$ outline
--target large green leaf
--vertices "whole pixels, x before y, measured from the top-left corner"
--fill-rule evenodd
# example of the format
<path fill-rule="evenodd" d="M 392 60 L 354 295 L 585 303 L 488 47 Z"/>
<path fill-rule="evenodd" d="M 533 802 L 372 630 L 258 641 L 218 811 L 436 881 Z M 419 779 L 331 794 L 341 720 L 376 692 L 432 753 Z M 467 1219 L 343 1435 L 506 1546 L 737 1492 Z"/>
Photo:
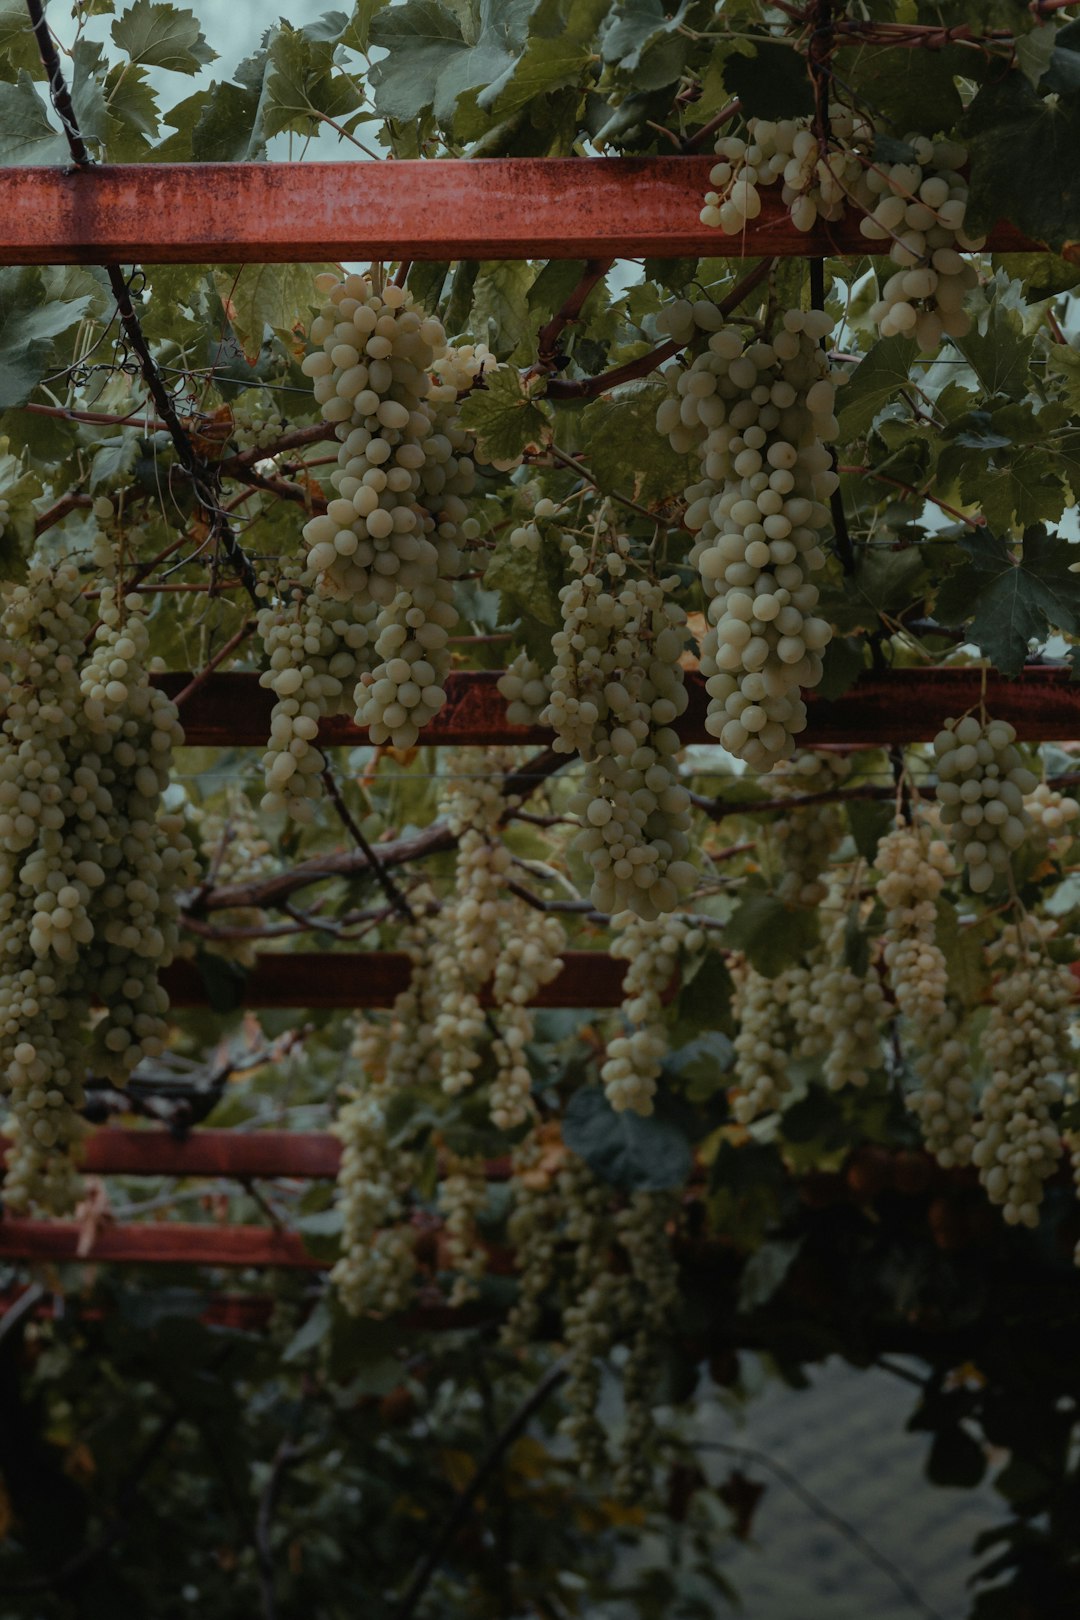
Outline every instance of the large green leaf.
<path fill-rule="evenodd" d="M 839 395 L 839 440 L 845 442 L 864 436 L 870 428 L 879 410 L 899 396 L 901 390 L 908 385 L 910 368 L 918 353 L 918 345 L 914 339 L 893 337 L 877 342 L 859 364 Z"/>
<path fill-rule="evenodd" d="M 261 121 L 253 132 L 256 137 L 267 137 L 289 130 L 306 132 L 323 117 L 342 123 L 361 105 L 361 92 L 353 82 L 335 67 L 333 47 L 327 43 L 313 39 L 283 21 L 270 40 L 261 107 Z"/>
<path fill-rule="evenodd" d="M 946 581 L 937 598 L 937 612 L 944 621 L 971 619 L 969 635 L 1002 673 L 1012 676 L 1021 671 L 1031 641 L 1043 642 L 1052 630 L 1080 633 L 1080 576 L 1070 571 L 1080 557 L 1080 546 L 1050 534 L 1040 524 L 1025 531 L 1022 548 L 1015 550 L 987 529 L 960 540 L 970 560 Z"/>
<path fill-rule="evenodd" d="M 89 294 L 60 302 L 49 300 L 40 272 L 32 267 L 0 267 L 0 410 L 23 404 L 48 368 L 54 339 L 80 319 L 91 303 Z"/>
<path fill-rule="evenodd" d="M 1080 241 L 1080 173 L 1075 160 L 1080 144 L 1080 100 L 1074 95 L 1053 94 L 1044 100 L 1019 70 L 996 75 L 982 87 L 969 108 L 964 125 L 972 172 L 968 217 L 972 229 L 985 230 L 1002 217 L 1010 219 L 1030 236 L 1059 251 L 1071 242 Z"/>
<path fill-rule="evenodd" d="M 112 23 L 111 34 L 114 44 L 135 63 L 190 75 L 197 74 L 201 68 L 216 59 L 217 54 L 207 44 L 195 13 L 158 0 L 134 0 L 133 4 Z"/>
<path fill-rule="evenodd" d="M 693 0 L 682 0 L 676 9 L 669 8 L 663 0 L 625 0 L 610 16 L 602 33 L 602 55 L 605 62 L 630 78 L 637 92 L 659 89 L 678 79 L 684 69 L 691 45 L 690 36 L 684 25 Z"/>
<path fill-rule="evenodd" d="M 502 366 L 485 378 L 483 386 L 475 388 L 461 404 L 461 421 L 476 437 L 479 459 L 486 461 L 515 461 L 528 444 L 545 442 L 550 435 L 550 424 L 544 410 L 532 396 L 514 367 Z"/>
<path fill-rule="evenodd" d="M 477 98 L 481 110 L 499 118 L 506 118 L 527 105 L 533 98 L 578 83 L 597 56 L 596 31 L 611 7 L 612 0 L 539 0 L 529 20 L 528 38 L 523 51 Z"/>
<path fill-rule="evenodd" d="M 818 942 L 818 920 L 813 910 L 787 906 L 777 898 L 762 892 L 748 893 L 741 901 L 724 931 L 725 948 L 742 951 L 757 971 L 772 978 L 796 962 Z"/>
<path fill-rule="evenodd" d="M 646 382 L 623 387 L 614 397 L 593 402 L 581 416 L 582 443 L 589 470 L 604 492 L 626 494 L 642 504 L 653 505 L 680 493 L 693 478 L 691 459 L 675 456 L 664 438 L 655 431 L 656 410 L 668 392 L 662 383 Z"/>
<path fill-rule="evenodd" d="M 69 155 L 67 143 L 49 122 L 44 102 L 28 72 L 22 68 L 14 84 L 0 81 L 0 165 L 51 164 L 65 161 Z"/>
<path fill-rule="evenodd" d="M 503 31 L 490 26 L 475 44 L 465 40 L 458 17 L 438 0 L 407 0 L 404 5 L 390 7 L 371 20 L 370 32 L 371 43 L 386 48 L 388 55 L 373 66 L 371 74 L 377 111 L 387 117 L 403 120 L 414 119 L 430 108 L 444 125 L 451 121 L 458 98 L 468 89 L 487 84 L 504 71 L 513 60 Z"/>
<path fill-rule="evenodd" d="M 577 1153 L 602 1180 L 627 1191 L 661 1190 L 682 1186 L 691 1170 L 693 1157 L 690 1140 L 676 1111 L 659 1104 L 650 1116 L 614 1112 L 600 1087 L 586 1086 L 574 1092 L 563 1119 L 563 1138 L 571 1151 Z"/>
<path fill-rule="evenodd" d="M 270 264 L 216 267 L 213 273 L 215 285 L 229 316 L 230 323 L 246 358 L 253 364 L 258 359 L 268 327 L 287 341 L 297 342 L 298 328 L 306 328 L 311 307 L 316 307 L 322 302 L 314 287 L 314 276 L 330 266 L 314 265 Z"/>

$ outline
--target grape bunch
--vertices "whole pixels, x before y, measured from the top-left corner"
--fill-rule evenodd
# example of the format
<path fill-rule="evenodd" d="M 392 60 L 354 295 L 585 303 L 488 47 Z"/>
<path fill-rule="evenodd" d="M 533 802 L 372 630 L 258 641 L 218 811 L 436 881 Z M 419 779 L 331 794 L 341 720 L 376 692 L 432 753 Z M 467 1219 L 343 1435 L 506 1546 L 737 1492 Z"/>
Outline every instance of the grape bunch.
<path fill-rule="evenodd" d="M 796 805 L 779 813 L 768 828 L 769 855 L 776 868 L 774 892 L 785 904 L 813 907 L 819 905 L 828 891 L 823 876 L 832 855 L 844 837 L 844 819 L 840 805 L 826 804 Z M 850 774 L 850 763 L 846 756 L 821 750 L 804 750 L 776 766 L 770 785 L 776 799 L 825 793 L 843 783 Z"/>
<path fill-rule="evenodd" d="M 836 436 L 835 386 L 817 340 L 831 331 L 832 318 L 820 312 L 790 310 L 770 342 L 725 326 L 711 335 L 704 350 L 690 363 L 675 363 L 664 370 L 670 394 L 659 406 L 656 426 L 680 455 L 696 450 L 704 477 L 687 490 L 686 526 L 697 538 L 690 557 L 698 568 L 708 603 L 709 629 L 701 645 L 701 665 L 710 699 L 706 728 L 726 749 L 762 773 L 792 754 L 807 717 L 799 688 L 816 686 L 822 675 L 821 654 L 831 638 L 831 626 L 815 613 L 819 592 L 811 577 L 826 563 L 820 542 L 831 518 L 826 502 L 838 485 L 825 442 Z"/>
<path fill-rule="evenodd" d="M 389 1093 L 385 1078 L 385 1051 L 380 1028 L 362 1018 L 357 1022 L 349 1055 L 350 1078 L 333 1129 L 342 1146 L 335 1201 L 342 1215 L 341 1254 L 329 1276 L 347 1313 L 356 1316 L 372 1311 L 387 1315 L 405 1308 L 411 1299 L 415 1269 L 415 1254 L 412 1231 L 404 1222 L 408 1190 L 416 1170 L 414 1157 L 391 1144 L 385 1112 Z"/>
<path fill-rule="evenodd" d="M 919 1087 L 907 1097 L 907 1105 L 918 1120 L 925 1145 L 943 1167 L 969 1163 L 973 1146 L 974 1090 L 971 1058 L 957 1011 L 949 1004 L 947 961 L 936 941 L 937 901 L 955 869 L 949 848 L 922 824 L 896 827 L 880 840 L 874 862 L 881 876 L 876 894 L 886 909 L 883 958 L 887 979 L 903 1022 L 903 1031 L 913 1046 L 913 1066 Z"/>
<path fill-rule="evenodd" d="M 910 133 L 905 139 L 907 150 L 898 162 L 875 157 L 875 129 L 866 119 L 839 103 L 830 108 L 830 145 L 824 153 L 808 118 L 776 121 L 750 118 L 745 137 L 721 135 L 716 148 L 719 159 L 709 177 L 716 190 L 707 194 L 700 219 L 729 235 L 738 235 L 762 211 L 761 188 L 778 185 L 794 227 L 810 232 L 818 220 L 838 221 L 849 207 L 861 214 L 860 229 L 869 242 L 881 243 L 896 268 L 868 313 L 882 338 L 911 332 L 924 352 L 936 351 L 943 335 L 963 337 L 972 325 L 962 301 L 978 279 L 974 266 L 961 254 L 981 250 L 985 240 L 964 230 L 969 187 L 961 172 L 967 160 L 967 150 L 953 142 Z"/>
<path fill-rule="evenodd" d="M 1046 843 L 1053 845 L 1057 839 L 1071 836 L 1072 825 L 1080 815 L 1080 802 L 1054 788 L 1052 782 L 1043 781 L 1038 783 L 1034 790 L 1024 798 L 1024 808 L 1032 823 L 1032 832 Z"/>
<path fill-rule="evenodd" d="M 832 919 L 826 935 L 823 956 L 814 977 L 814 1003 L 811 1015 L 820 1032 L 817 1044 L 824 1053 L 823 1078 L 829 1090 L 866 1086 L 871 1074 L 883 1065 L 881 1032 L 887 1006 L 878 975 L 872 961 L 859 973 L 847 959 L 848 910 L 838 886 L 832 886 L 826 905 Z"/>
<path fill-rule="evenodd" d="M 674 909 L 695 886 L 697 873 L 690 861 L 690 794 L 680 781 L 676 757 L 682 745 L 672 723 L 686 710 L 687 698 L 679 657 L 685 641 L 685 612 L 670 599 L 677 577 L 657 581 L 629 574 L 629 546 L 622 537 L 611 537 L 593 556 L 576 541 L 569 549 L 571 579 L 560 591 L 563 624 L 551 641 L 556 660 L 551 676 L 551 698 L 540 719 L 556 731 L 555 751 L 579 753 L 585 765 L 583 780 L 568 806 L 582 824 L 574 847 L 585 855 L 593 872 L 591 899 L 598 909 L 609 912 L 630 910 L 648 921 Z"/>
<path fill-rule="evenodd" d="M 735 990 L 733 1009 L 738 1029 L 734 1041 L 734 1083 L 728 1094 L 733 1117 L 741 1124 L 748 1124 L 761 1115 L 778 1109 L 792 1084 L 791 1069 L 794 1063 L 821 1056 L 829 1031 L 824 1036 L 818 1016 L 818 976 L 822 963 L 822 952 L 817 948 L 800 961 L 790 964 L 773 978 L 760 973 L 741 953 L 733 957 L 730 966 Z"/>
<path fill-rule="evenodd" d="M 451 362 L 441 322 L 417 309 L 406 291 L 390 284 L 377 293 L 369 278 L 353 273 L 340 282 L 329 273 L 316 281 L 328 299 L 310 331 L 317 348 L 302 363 L 323 413 L 342 441 L 332 482 L 337 492 L 325 511 L 304 525 L 307 563 L 320 593 L 341 602 L 369 633 L 374 657 L 355 687 L 356 721 L 369 729 L 371 741 L 409 748 L 446 701 L 443 681 L 449 665 L 448 636 L 457 621 L 452 582 L 460 570 L 461 546 L 480 532 L 465 503 L 476 479 L 470 439 L 457 421 L 457 378 L 468 373 L 468 361 Z M 432 381 L 432 370 L 446 360 L 452 381 Z"/>
<path fill-rule="evenodd" d="M 1057 925 L 1053 920 L 1026 916 L 1007 925 L 986 954 L 999 973 L 994 986 L 994 1004 L 981 1042 L 989 1077 L 980 1099 L 980 1111 L 974 1126 L 975 1143 L 971 1155 L 991 1202 L 1001 1205 L 1006 1223 L 1036 1227 L 1044 1182 L 1057 1170 L 1062 1144 L 1054 1113 L 1074 1084 L 1075 1054 L 1070 1041 L 1071 1007 L 1076 985 L 1070 970 L 1052 961 L 1048 946 Z"/>
<path fill-rule="evenodd" d="M 112 586 L 102 590 L 96 631 L 83 608 L 79 575 L 70 563 L 51 568 L 34 562 L 26 583 L 10 589 L 0 625 L 0 697 L 7 701 L 0 730 L 0 1031 L 13 1124 L 4 1199 L 14 1207 L 69 1208 L 77 1190 L 70 1154 L 82 1131 L 78 1114 L 88 1071 L 122 1086 L 138 1063 L 165 1050 L 168 999 L 158 980 L 178 945 L 178 895 L 195 881 L 193 853 L 180 816 L 162 810 L 174 749 L 184 740 L 174 705 L 148 682 L 148 633 L 137 596 L 120 603 Z"/>
<path fill-rule="evenodd" d="M 519 652 L 507 667 L 498 682 L 498 691 L 507 703 L 506 717 L 510 724 L 529 727 L 538 725 L 551 697 L 551 675 L 525 652 Z"/>
<path fill-rule="evenodd" d="M 972 893 L 985 893 L 999 876 L 1009 871 L 1011 854 L 1022 845 L 1031 831 L 1031 821 L 1023 800 L 1037 788 L 1037 778 L 1027 769 L 1015 744 L 1016 732 L 1009 722 L 977 719 L 974 715 L 948 720 L 932 742 L 938 776 L 937 796 L 941 821 L 948 839 L 965 870 Z"/>
<path fill-rule="evenodd" d="M 350 612 L 332 596 L 322 596 L 312 590 L 313 575 L 285 562 L 275 583 L 263 577 L 256 588 L 263 602 L 257 615 L 257 630 L 267 662 L 259 684 L 275 693 L 268 742 L 262 761 L 266 788 L 260 807 L 268 813 L 285 813 L 298 822 L 311 823 L 325 759 L 316 743 L 321 719 L 342 711 L 358 676 L 372 667 L 376 603 L 355 604 Z"/>
<path fill-rule="evenodd" d="M 608 1041 L 600 1078 L 612 1109 L 650 1115 L 653 1111 L 656 1086 L 669 1045 L 663 1017 L 664 996 L 673 986 L 680 959 L 703 948 L 705 933 L 684 917 L 668 916 L 650 922 L 632 913 L 621 913 L 612 919 L 615 935 L 610 954 L 628 964 L 623 986 L 622 1014 L 628 1030 Z"/>
<path fill-rule="evenodd" d="M 484 1211 L 488 1198 L 485 1159 L 480 1155 L 458 1155 L 448 1153 L 437 1195 L 437 1206 L 444 1221 L 445 1254 L 448 1265 L 455 1274 L 448 1298 L 449 1305 L 455 1309 L 477 1297 L 479 1281 L 487 1270 L 487 1253 L 478 1230 L 478 1220 Z"/>

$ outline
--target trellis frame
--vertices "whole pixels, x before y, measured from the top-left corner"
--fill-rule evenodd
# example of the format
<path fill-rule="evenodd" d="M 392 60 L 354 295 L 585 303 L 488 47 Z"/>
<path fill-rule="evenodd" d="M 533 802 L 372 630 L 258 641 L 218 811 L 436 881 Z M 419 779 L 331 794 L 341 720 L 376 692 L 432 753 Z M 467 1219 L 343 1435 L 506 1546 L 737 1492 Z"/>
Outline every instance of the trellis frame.
<path fill-rule="evenodd" d="M 1 264 L 264 263 L 360 259 L 490 259 L 559 258 L 863 256 L 868 248 L 854 218 L 798 234 L 776 195 L 764 194 L 762 215 L 735 239 L 702 227 L 698 215 L 712 160 L 704 156 L 625 159 L 500 159 L 366 163 L 147 165 L 0 170 Z M 948 715 L 965 711 L 982 696 L 1028 740 L 1060 740 L 1080 734 L 1080 692 L 1064 670 L 1036 667 L 1013 683 L 968 667 L 868 674 L 844 697 L 829 703 L 809 693 L 807 744 L 871 745 L 928 740 Z M 91 1136 L 86 1168 L 97 1173 L 205 1175 L 333 1174 L 337 1146 L 332 1137 L 268 1132 L 236 1138 L 228 1151 L 211 1131 L 179 1143 L 159 1131 L 112 1131 Z M 294 1234 L 258 1229 L 168 1224 L 102 1229 L 90 1247 L 93 1260 L 319 1267 Z M 248 988 L 251 1004 L 331 1006 L 387 1006 L 406 980 L 408 960 L 393 953 L 261 958 Z M 251 675 L 215 674 L 190 695 L 183 715 L 193 745 L 262 746 L 272 698 Z M 541 728 L 509 727 L 493 671 L 450 675 L 447 707 L 424 736 L 432 744 L 544 743 L 550 736 Z M 548 989 L 541 1004 L 578 1007 L 617 1005 L 623 965 L 600 953 L 573 953 L 560 980 Z M 0 1258 L 78 1259 L 80 1229 L 69 1222 L 0 1222 Z M 680 726 L 685 742 L 707 742 L 703 683 L 690 679 L 691 705 Z M 205 998 L 198 975 L 186 962 L 170 970 L 174 1005 L 197 1005 Z M 1039 245 L 1003 223 L 991 232 L 987 246 L 998 253 L 1041 251 Z M 325 723 L 320 740 L 330 745 L 363 743 L 365 733 L 342 718 Z M 181 674 L 159 678 L 166 691 L 181 691 L 191 677 Z M 1080 244 L 1065 253 L 1080 262 Z"/>

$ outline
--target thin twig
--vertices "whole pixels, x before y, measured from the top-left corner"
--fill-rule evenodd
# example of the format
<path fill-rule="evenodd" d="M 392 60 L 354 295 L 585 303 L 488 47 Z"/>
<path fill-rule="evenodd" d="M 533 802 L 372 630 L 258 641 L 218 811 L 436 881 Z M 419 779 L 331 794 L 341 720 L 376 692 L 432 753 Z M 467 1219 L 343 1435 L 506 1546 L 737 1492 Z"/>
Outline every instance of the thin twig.
<path fill-rule="evenodd" d="M 469 1516 L 478 1497 L 499 1466 L 508 1449 L 524 1431 L 532 1418 L 566 1378 L 568 1370 L 561 1361 L 555 1363 L 509 1420 L 479 1463 L 473 1477 L 458 1497 L 444 1527 L 412 1576 L 402 1596 L 398 1610 L 398 1620 L 411 1620 L 427 1587 Z"/>
<path fill-rule="evenodd" d="M 410 923 L 414 920 L 412 911 L 404 894 L 387 871 L 346 804 L 330 765 L 326 764 L 320 775 L 325 789 L 342 823 L 366 859 L 371 872 L 392 906 L 404 922 Z"/>
<path fill-rule="evenodd" d="M 177 708 L 182 707 L 206 682 L 214 672 L 252 633 L 255 628 L 255 621 L 249 620 L 238 629 L 192 678 L 189 682 L 173 700 Z"/>

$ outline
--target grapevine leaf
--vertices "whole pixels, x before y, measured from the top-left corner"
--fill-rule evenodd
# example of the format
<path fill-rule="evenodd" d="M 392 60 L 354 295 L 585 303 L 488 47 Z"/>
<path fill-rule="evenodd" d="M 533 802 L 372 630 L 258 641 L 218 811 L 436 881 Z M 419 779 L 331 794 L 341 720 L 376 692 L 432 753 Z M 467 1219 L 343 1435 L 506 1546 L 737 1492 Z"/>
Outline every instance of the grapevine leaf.
<path fill-rule="evenodd" d="M 372 18 L 369 30 L 371 44 L 387 49 L 387 56 L 372 67 L 370 77 L 375 90 L 374 103 L 377 111 L 387 118 L 414 120 L 438 101 L 444 112 L 467 87 L 489 80 L 493 73 L 478 65 L 476 78 L 469 77 L 469 62 L 475 52 L 463 36 L 458 18 L 438 0 L 406 0 L 406 4 L 391 7 Z M 497 64 L 491 59 L 491 68 L 497 73 L 505 64 L 505 59 Z M 441 92 L 441 82 L 445 78 L 447 88 L 445 98 Z M 482 55 L 491 57 L 487 48 Z"/>
<path fill-rule="evenodd" d="M 33 33 L 29 27 L 25 0 L 0 0 L 0 58 L 5 59 L 11 73 L 25 70 L 31 73 L 40 73 L 41 67 L 39 50 Z"/>
<path fill-rule="evenodd" d="M 1075 95 L 1041 97 L 1020 71 L 995 76 L 983 85 L 969 107 L 963 128 L 970 159 L 970 191 L 967 218 L 971 230 L 986 230 L 1003 215 L 1032 237 L 1061 252 L 1067 243 L 1080 240 L 1080 175 L 1074 158 L 1080 143 L 1080 106 Z"/>
<path fill-rule="evenodd" d="M 1001 269 L 1008 275 L 1023 282 L 1027 299 L 1031 302 L 1037 302 L 1061 292 L 1070 290 L 1080 283 L 1080 264 L 1066 260 L 1057 254 L 1045 253 L 1017 253 L 993 256 L 992 264 L 995 271 Z"/>
<path fill-rule="evenodd" d="M 131 471 L 140 455 L 142 436 L 139 431 L 127 431 L 102 442 L 95 452 L 91 465 L 90 482 L 91 491 L 117 483 Z"/>
<path fill-rule="evenodd" d="M 1034 29 L 1016 40 L 1014 48 L 1017 66 L 1032 87 L 1037 88 L 1050 66 L 1055 53 L 1056 31 L 1051 25 Z M 1061 56 L 1069 56 L 1071 52 L 1060 52 Z"/>
<path fill-rule="evenodd" d="M 226 1013 L 231 1012 L 243 1006 L 248 972 L 239 962 L 208 950 L 199 949 L 196 953 L 196 963 L 209 1006 L 215 1013 Z"/>
<path fill-rule="evenodd" d="M 682 0 L 676 11 L 669 15 L 663 0 L 625 0 L 616 13 L 611 15 L 602 34 L 602 55 L 605 62 L 632 78 L 637 92 L 660 89 L 678 79 L 685 66 L 691 43 L 683 28 L 692 0 Z"/>
<path fill-rule="evenodd" d="M 338 11 L 327 11 L 320 17 L 302 26 L 301 32 L 313 41 L 335 43 L 340 40 L 349 24 L 349 19 L 346 13 Z"/>
<path fill-rule="evenodd" d="M 1036 525 L 1025 531 L 1022 547 L 1015 553 L 1005 541 L 986 529 L 959 541 L 969 559 L 938 592 L 937 611 L 945 620 L 971 618 L 970 637 L 1002 673 L 1013 677 L 1021 672 L 1031 640 L 1043 641 L 1052 629 L 1074 634 L 1080 631 L 1080 577 L 1068 570 L 1080 557 L 1080 547 Z"/>
<path fill-rule="evenodd" d="M 954 126 L 963 109 L 955 81 L 957 75 L 973 75 L 972 53 L 957 45 L 933 51 L 887 50 L 863 47 L 837 52 L 835 71 L 845 83 L 856 86 L 861 104 L 874 109 L 874 113 L 896 137 L 918 130 L 931 135 Z"/>
<path fill-rule="evenodd" d="M 1004 466 L 985 469 L 966 468 L 960 482 L 962 501 L 968 505 L 979 505 L 991 528 L 1002 532 L 1023 528 L 1036 523 L 1057 521 L 1066 506 L 1066 493 L 1049 452 L 1030 448 L 1023 455 L 1012 458 Z"/>
<path fill-rule="evenodd" d="M 481 110 L 499 118 L 507 118 L 525 106 L 535 97 L 578 83 L 583 72 L 594 60 L 596 30 L 611 6 L 611 0 L 539 0 L 530 14 L 527 39 L 523 51 L 478 95 L 477 102 Z"/>
<path fill-rule="evenodd" d="M 829 586 L 822 591 L 822 612 L 842 635 L 861 630 L 869 631 L 879 628 L 882 614 L 895 618 L 923 596 L 926 588 L 925 561 L 920 547 L 912 546 L 898 550 L 863 548 L 858 555 L 854 574 L 839 584 Z"/>
<path fill-rule="evenodd" d="M 69 155 L 66 143 L 49 122 L 44 103 L 27 71 L 22 69 L 15 84 L 0 81 L 0 163 L 7 165 L 43 164 L 61 162 Z"/>
<path fill-rule="evenodd" d="M 270 41 L 263 99 L 260 136 L 268 137 L 288 130 L 305 131 L 322 116 L 340 121 L 356 110 L 362 99 L 361 92 L 335 67 L 332 46 L 311 39 L 302 32 L 282 22 Z"/>
<path fill-rule="evenodd" d="M 595 400 L 581 416 L 582 443 L 589 469 L 602 491 L 633 496 L 636 501 L 651 506 L 677 495 L 694 479 L 690 458 L 673 455 L 667 440 L 657 433 L 655 425 L 657 407 L 668 391 L 663 384 L 646 382 L 623 387 L 614 398 Z"/>
<path fill-rule="evenodd" d="M 1080 351 L 1068 344 L 1054 344 L 1049 349 L 1047 355 L 1047 369 L 1049 373 L 1062 379 L 1067 400 L 1074 411 L 1080 412 Z"/>
<path fill-rule="evenodd" d="M 372 22 L 377 12 L 388 3 L 388 0 L 356 0 L 352 16 L 342 33 L 340 42 L 349 48 L 366 54 L 370 43 L 370 35 Z"/>
<path fill-rule="evenodd" d="M 860 362 L 839 396 L 839 440 L 845 443 L 864 436 L 870 428 L 878 411 L 897 396 L 902 388 L 908 385 L 910 368 L 918 353 L 918 344 L 913 338 L 893 337 L 877 342 Z"/>
<path fill-rule="evenodd" d="M 542 545 L 534 552 L 510 544 L 509 536 L 503 536 L 491 557 L 483 581 L 485 589 L 501 592 L 501 622 L 509 623 L 522 613 L 552 629 L 561 623 L 561 606 L 558 593 L 563 583 L 562 557 L 556 545 Z"/>
<path fill-rule="evenodd" d="M 259 357 L 268 327 L 288 344 L 302 344 L 306 310 L 322 302 L 314 287 L 314 276 L 330 266 L 316 265 L 269 264 L 214 268 L 214 282 L 245 357 L 254 365 Z"/>
<path fill-rule="evenodd" d="M 647 1116 L 613 1110 L 599 1086 L 585 1086 L 573 1093 L 563 1119 L 563 1138 L 570 1150 L 579 1155 L 602 1181 L 627 1191 L 658 1191 L 682 1186 L 691 1170 L 693 1158 L 691 1144 L 678 1114 L 661 1093 L 653 1113 Z"/>
<path fill-rule="evenodd" d="M 953 340 L 974 371 L 987 394 L 1019 399 L 1027 392 L 1030 364 L 1035 338 L 1024 331 L 1024 318 L 1020 308 L 1015 307 L 1012 284 L 996 278 L 990 285 L 987 307 L 967 335 Z"/>
<path fill-rule="evenodd" d="M 813 910 L 789 907 L 773 896 L 759 892 L 745 895 L 724 930 L 725 948 L 741 951 L 759 973 L 771 978 L 795 963 L 818 942 L 818 922 Z"/>
<path fill-rule="evenodd" d="M 114 161 L 131 161 L 144 157 L 149 142 L 157 138 L 160 128 L 159 112 L 155 93 L 144 69 L 127 64 L 114 67 L 107 76 L 105 89 L 109 119 L 107 142 L 110 159 Z"/>
<path fill-rule="evenodd" d="M 218 55 L 206 43 L 197 17 L 191 12 L 157 0 L 134 0 L 133 4 L 112 24 L 111 34 L 114 44 L 128 56 L 133 63 L 194 75 Z"/>
<path fill-rule="evenodd" d="M 90 295 L 85 295 L 63 302 L 50 302 L 40 273 L 33 267 L 0 268 L 0 410 L 22 404 L 47 369 L 52 350 L 52 340 L 80 319 L 91 303 Z"/>
<path fill-rule="evenodd" d="M 530 330 L 531 325 L 527 295 L 535 276 L 534 267 L 527 262 L 489 262 L 481 263 L 473 288 L 473 302 L 468 330 L 476 339 L 486 341 L 494 353 L 502 359 L 512 353 Z"/>
<path fill-rule="evenodd" d="M 192 128 L 191 155 L 195 162 L 236 162 L 257 159 L 265 152 L 265 139 L 261 124 L 263 93 L 261 80 L 257 88 L 226 82 L 211 84 Z"/>
<path fill-rule="evenodd" d="M 736 53 L 729 57 L 724 68 L 724 83 L 731 96 L 738 97 L 747 116 L 769 119 L 790 118 L 812 114 L 814 106 L 812 89 L 804 61 L 800 54 L 784 45 L 758 40 L 751 54 Z"/>
<path fill-rule="evenodd" d="M 515 367 L 499 367 L 485 378 L 483 387 L 476 387 L 461 404 L 461 423 L 475 435 L 480 460 L 515 461 L 528 444 L 545 442 L 550 435 L 550 427 L 545 410 L 532 398 Z"/>
<path fill-rule="evenodd" d="M 865 645 L 860 639 L 836 636 L 827 646 L 823 655 L 823 674 L 815 690 L 819 697 L 831 701 L 842 696 L 851 689 L 865 668 Z"/>
<path fill-rule="evenodd" d="M 0 521 L 0 579 L 23 579 L 27 560 L 34 546 L 36 513 L 33 502 L 42 493 L 41 479 L 35 473 L 24 469 L 17 457 L 9 454 L 9 438 L 0 435 L 0 494 L 5 506 L 5 514 Z"/>

